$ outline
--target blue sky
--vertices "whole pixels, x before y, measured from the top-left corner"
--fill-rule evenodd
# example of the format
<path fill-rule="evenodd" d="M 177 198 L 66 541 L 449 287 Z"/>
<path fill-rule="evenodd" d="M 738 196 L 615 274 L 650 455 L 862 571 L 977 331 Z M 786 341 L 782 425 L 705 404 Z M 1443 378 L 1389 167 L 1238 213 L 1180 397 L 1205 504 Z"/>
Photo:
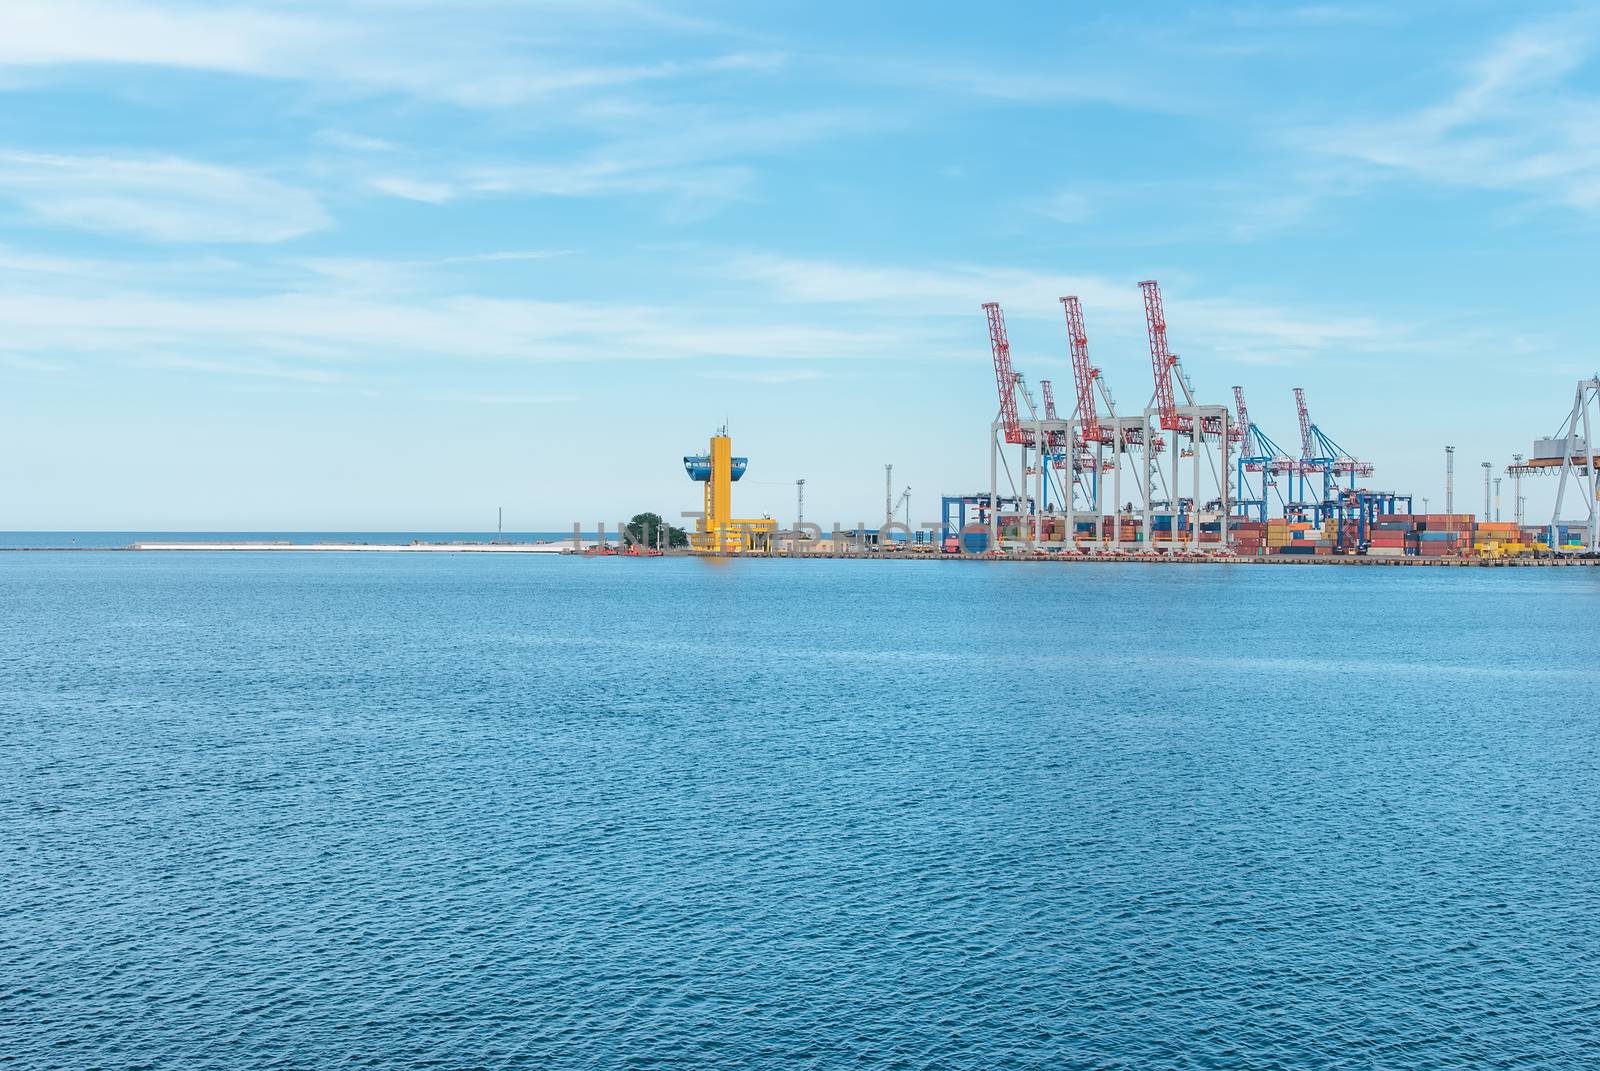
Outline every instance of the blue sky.
<path fill-rule="evenodd" d="M 1151 390 L 1137 280 L 1162 280 L 1172 341 L 1204 401 L 1225 401 L 1243 383 L 1254 419 L 1285 444 L 1296 439 L 1291 387 L 1304 386 L 1323 429 L 1378 467 L 1373 484 L 1414 490 L 1442 509 L 1442 444 L 1458 444 L 1458 504 L 1481 501 L 1481 469 L 1555 429 L 1576 379 L 1600 368 L 1591 326 L 1600 199 L 1600 17 L 1576 7 L 1521 5 L 1035 5 L 524 2 L 6 0 L 0 27 L 0 528 L 459 529 L 489 526 L 503 504 L 509 528 L 532 530 L 698 503 L 678 460 L 726 420 L 752 468 L 736 499 L 741 513 L 792 515 L 793 479 L 806 477 L 808 519 L 876 520 L 886 462 L 926 519 L 940 494 L 982 486 L 994 388 L 980 303 L 1005 303 L 1018 368 L 1071 394 L 1058 295 L 1082 295 L 1092 352 L 1120 403 L 1142 405 Z M 1537 514 L 1549 482 L 1526 485 Z"/>

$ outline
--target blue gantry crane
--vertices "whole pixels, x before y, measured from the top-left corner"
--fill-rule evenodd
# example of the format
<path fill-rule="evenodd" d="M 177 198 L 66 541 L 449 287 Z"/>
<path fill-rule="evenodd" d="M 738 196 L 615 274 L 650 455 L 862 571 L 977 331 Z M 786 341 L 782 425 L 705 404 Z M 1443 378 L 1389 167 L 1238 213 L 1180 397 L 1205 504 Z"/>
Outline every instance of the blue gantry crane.
<path fill-rule="evenodd" d="M 1295 500 L 1311 512 L 1315 520 L 1320 522 L 1338 513 L 1343 491 L 1355 492 L 1356 478 L 1372 476 L 1374 469 L 1371 463 L 1358 460 L 1310 420 L 1303 388 L 1295 387 L 1294 391 L 1302 442 L 1301 465 Z M 1308 500 L 1306 493 L 1310 488 L 1318 491 L 1318 498 Z M 1320 489 L 1307 477 L 1321 475 Z M 1344 477 L 1349 481 L 1341 487 Z"/>
<path fill-rule="evenodd" d="M 1237 423 L 1240 436 L 1239 452 L 1236 463 L 1237 467 L 1235 504 L 1242 516 L 1249 518 L 1253 513 L 1263 524 L 1267 519 L 1271 505 L 1269 493 L 1277 498 L 1280 509 L 1287 506 L 1279 479 L 1283 475 L 1295 476 L 1302 466 L 1285 450 L 1250 420 L 1241 386 L 1233 386 Z"/>

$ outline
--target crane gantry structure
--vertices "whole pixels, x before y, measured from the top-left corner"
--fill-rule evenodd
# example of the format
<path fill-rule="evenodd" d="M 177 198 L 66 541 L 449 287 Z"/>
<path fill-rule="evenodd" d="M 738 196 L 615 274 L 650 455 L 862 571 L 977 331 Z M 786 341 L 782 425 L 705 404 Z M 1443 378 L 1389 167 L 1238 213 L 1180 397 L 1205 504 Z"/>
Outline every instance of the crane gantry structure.
<path fill-rule="evenodd" d="M 1202 507 L 1224 519 L 1218 522 L 1219 542 L 1225 547 L 1229 541 L 1225 518 L 1233 512 L 1231 504 L 1230 444 L 1238 436 L 1230 434 L 1228 406 L 1199 404 L 1178 356 L 1170 351 L 1163 301 L 1157 280 L 1144 280 L 1139 285 L 1142 291 L 1155 389 L 1144 413 L 1148 437 L 1157 428 L 1173 435 L 1170 475 L 1159 471 L 1150 454 L 1146 454 L 1144 529 L 1148 541 L 1161 522 L 1168 524 L 1174 544 L 1187 519 L 1190 548 L 1199 551 Z M 1185 499 L 1181 460 L 1193 461 Z M 1165 484 L 1166 500 L 1157 499 L 1152 492 L 1158 479 Z M 1175 386 L 1182 390 L 1183 402 L 1179 403 Z"/>
<path fill-rule="evenodd" d="M 991 425 L 990 492 L 979 504 L 993 547 L 1003 550 L 1002 527 L 1008 539 L 1047 549 L 1073 548 L 1088 533 L 1088 542 L 1119 550 L 1130 541 L 1149 546 L 1157 529 L 1165 530 L 1172 545 L 1184 531 L 1191 549 L 1199 550 L 1203 526 L 1217 533 L 1216 542 L 1227 545 L 1227 517 L 1232 511 L 1228 444 L 1240 438 L 1225 406 L 1199 405 L 1176 356 L 1167 350 L 1165 317 L 1154 281 L 1141 285 L 1145 294 L 1156 394 L 1139 414 L 1121 416 L 1100 372 L 1090 361 L 1081 302 L 1076 296 L 1062 297 L 1077 404 L 1066 418 L 1057 411 L 1052 382 L 1041 379 L 1044 409 L 1037 408 L 1014 364 L 1003 312 L 998 302 L 984 304 L 994 365 L 998 408 Z M 1168 446 L 1165 433 L 1172 437 L 1170 470 L 1156 463 Z M 1012 503 L 1017 512 L 1002 525 L 1002 503 Z M 1081 522 L 1092 518 L 1092 530 L 1085 534 Z M 1124 501 L 1124 485 L 1137 499 Z M 1192 460 L 1186 478 L 1181 460 Z M 1015 469 L 1007 458 L 1015 447 Z M 1002 495 L 1002 472 L 1009 486 Z"/>
<path fill-rule="evenodd" d="M 1022 374 L 1013 366 L 1003 311 L 997 302 L 983 305 L 988 322 L 999 406 L 991 431 L 990 486 L 986 500 L 979 501 L 979 517 L 987 523 L 991 547 L 1001 544 L 1001 514 L 1008 504 L 1018 512 L 1014 515 L 1018 539 L 1027 543 L 1060 549 L 1070 544 L 1080 500 L 1080 454 L 1075 448 L 1074 420 L 1061 418 L 1056 411 L 1053 386 L 1049 380 L 1040 380 L 1044 404 L 1042 411 L 1034 402 Z M 1018 448 L 1015 472 L 1006 458 L 1006 445 Z M 1012 493 L 1001 495 L 1000 477 L 1003 470 Z"/>
<path fill-rule="evenodd" d="M 1273 515 L 1300 522 L 1336 522 L 1338 548 L 1350 546 L 1345 524 L 1363 540 L 1379 516 L 1409 510 L 1409 496 L 1363 489 L 1357 481 L 1373 474 L 1373 466 L 1342 447 L 1311 420 L 1303 388 L 1294 389 L 1300 436 L 1299 450 L 1285 449 L 1250 418 L 1242 387 L 1234 387 L 1233 406 L 1202 404 L 1170 341 L 1167 315 L 1158 281 L 1139 282 L 1152 374 L 1152 394 L 1142 410 L 1120 413 L 1102 373 L 1090 358 L 1083 306 L 1078 296 L 1061 296 L 1076 401 L 1070 414 L 1059 412 L 1052 380 L 1039 380 L 1043 406 L 1036 406 L 1021 372 L 1015 366 L 1004 314 L 996 301 L 983 305 L 989 329 L 998 405 L 991 427 L 990 483 L 987 495 L 959 496 L 959 501 L 975 508 L 991 549 L 1004 552 L 1018 546 L 1057 551 L 1092 545 L 1107 550 L 1201 550 L 1202 541 L 1227 551 L 1235 524 L 1254 532 Z"/>
<path fill-rule="evenodd" d="M 1238 430 L 1240 446 L 1237 466 L 1235 503 L 1241 515 L 1248 518 L 1253 511 L 1258 521 L 1266 523 L 1270 508 L 1269 492 L 1276 495 L 1280 511 L 1288 504 L 1278 477 L 1286 476 L 1293 477 L 1302 471 L 1302 463 L 1293 458 L 1249 418 L 1242 385 L 1233 386 L 1236 410 L 1236 420 L 1234 427 Z"/>
<path fill-rule="evenodd" d="M 1095 515 L 1094 541 L 1119 550 L 1125 541 L 1123 482 L 1125 472 L 1142 507 L 1147 499 L 1148 455 L 1163 452 L 1166 443 L 1161 435 L 1152 433 L 1144 416 L 1121 417 L 1101 371 L 1090 360 L 1081 300 L 1074 295 L 1060 297 L 1066 322 L 1078 404 L 1074 414 L 1077 442 L 1086 466 L 1095 474 L 1086 494 L 1086 507 Z M 1125 462 L 1138 458 L 1139 464 L 1131 469 Z M 1097 409 L 1102 402 L 1107 414 L 1103 419 Z M 1104 497 L 1108 489 L 1111 497 L 1109 510 Z"/>
<path fill-rule="evenodd" d="M 1051 492 L 1058 487 L 1063 488 L 1063 494 L 1070 494 L 1070 487 L 1075 478 L 1075 460 L 1068 433 L 1063 430 L 1048 432 L 1045 439 L 1046 447 L 1043 457 L 1055 475 L 1044 482 L 1045 496 L 1042 503 L 1047 514 L 1051 507 Z M 1051 423 L 1058 420 L 1052 381 L 1048 379 L 1040 379 L 1044 418 Z"/>
<path fill-rule="evenodd" d="M 1600 431 L 1600 376 L 1579 381 L 1576 387 L 1571 408 L 1555 435 L 1534 441 L 1533 457 L 1518 455 L 1506 472 L 1513 477 L 1513 493 L 1518 514 L 1521 509 L 1521 476 L 1560 473 L 1547 539 L 1550 547 L 1563 551 L 1578 549 L 1591 553 L 1600 552 L 1600 446 L 1593 437 Z M 1581 498 L 1585 515 L 1579 523 L 1585 528 L 1582 543 L 1572 544 L 1560 539 L 1561 530 L 1575 523 L 1561 519 L 1570 483 Z"/>
<path fill-rule="evenodd" d="M 1234 386 L 1232 405 L 1203 404 L 1172 345 L 1161 286 L 1153 279 L 1138 282 L 1151 370 L 1151 394 L 1143 408 L 1119 410 L 1105 377 L 1090 356 L 1083 304 L 1076 295 L 1060 296 L 1073 381 L 1071 412 L 1061 411 L 1052 379 L 1039 379 L 1040 406 L 1016 364 L 1000 303 L 984 303 L 995 376 L 997 409 L 992 423 L 988 493 L 944 497 L 945 530 L 956 507 L 966 548 L 968 509 L 976 510 L 975 538 L 992 551 L 1101 549 L 1172 553 L 1205 549 L 1277 552 L 1433 556 L 1463 522 L 1452 513 L 1448 463 L 1445 516 L 1413 514 L 1410 494 L 1368 488 L 1375 466 L 1343 446 L 1312 419 L 1304 387 L 1293 387 L 1299 442 L 1286 449 L 1251 418 L 1243 386 Z M 1458 539 L 1460 554 L 1496 556 L 1546 552 L 1546 540 L 1537 530 L 1524 529 L 1523 475 L 1560 472 L 1547 547 L 1600 554 L 1600 408 L 1600 376 L 1580 381 L 1558 435 L 1535 441 L 1532 456 L 1518 454 L 1506 471 L 1512 478 L 1512 525 L 1500 522 L 1497 481 L 1477 525 L 1480 543 Z M 1562 521 L 1574 487 L 1584 509 L 1581 518 Z M 904 506 L 889 501 L 886 481 L 886 514 Z M 1493 476 L 1485 465 L 1487 497 Z"/>
<path fill-rule="evenodd" d="M 1294 393 L 1301 438 L 1301 465 L 1298 470 L 1297 491 L 1293 506 L 1310 513 L 1315 520 L 1322 521 L 1337 514 L 1341 500 L 1357 489 L 1356 477 L 1370 477 L 1375 470 L 1372 464 L 1358 459 L 1323 432 L 1317 424 L 1311 421 L 1303 387 L 1294 387 Z M 1316 491 L 1316 499 L 1307 498 L 1307 491 Z M 1309 480 L 1313 476 L 1321 476 L 1320 482 Z"/>
<path fill-rule="evenodd" d="M 1045 454 L 1054 424 L 1063 424 L 1059 431 L 1066 432 L 1065 422 L 1045 420 L 1036 412 L 1019 373 L 1013 367 L 1003 311 L 997 301 L 983 305 L 988 324 L 998 398 L 998 411 L 991 427 L 990 458 L 990 485 L 987 501 L 980 505 L 980 516 L 988 520 L 991 546 L 1000 546 L 1000 511 L 999 474 L 1003 466 L 1018 503 L 1027 502 L 1026 508 L 1019 509 L 1019 525 L 1032 520 L 1031 542 L 1043 542 L 1044 533 L 1045 481 L 1051 478 Z M 1019 462 L 1015 475 L 1004 460 L 1003 445 L 1018 446 Z M 1023 395 L 1029 409 L 1029 421 L 1024 425 L 1017 402 L 1019 393 Z M 1030 475 L 1036 478 L 1035 494 L 1029 503 L 1027 484 Z"/>

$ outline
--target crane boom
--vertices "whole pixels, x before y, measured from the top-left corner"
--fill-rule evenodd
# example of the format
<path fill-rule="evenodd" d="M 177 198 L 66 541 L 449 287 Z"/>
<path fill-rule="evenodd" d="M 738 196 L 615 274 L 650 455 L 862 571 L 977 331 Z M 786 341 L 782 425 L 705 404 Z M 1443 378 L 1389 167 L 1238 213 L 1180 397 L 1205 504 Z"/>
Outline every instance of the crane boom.
<path fill-rule="evenodd" d="M 1080 299 L 1076 296 L 1064 296 L 1059 299 L 1063 306 L 1067 324 L 1077 400 L 1077 414 L 1081 442 L 1106 442 L 1109 437 L 1100 424 L 1094 397 L 1094 382 L 1101 374 L 1090 361 Z"/>
<path fill-rule="evenodd" d="M 1188 432 L 1187 421 L 1181 420 L 1176 411 L 1176 400 L 1171 376 L 1177 359 L 1169 350 L 1163 304 L 1159 284 L 1156 280 L 1146 280 L 1139 283 L 1143 293 L 1160 427 L 1164 430 Z"/>
<path fill-rule="evenodd" d="M 1021 426 L 1016 401 L 1016 374 L 1013 370 L 1003 314 L 998 303 L 986 303 L 982 307 L 987 317 L 996 376 L 1000 418 L 1006 442 L 1016 444 L 1026 442 Z"/>
<path fill-rule="evenodd" d="M 1065 471 L 1069 463 L 1064 455 L 1069 444 L 1066 432 L 1048 431 L 1046 437 L 1050 451 L 1055 457 L 1052 463 L 1056 471 Z M 1051 421 L 1059 419 L 1054 397 L 1052 380 L 1040 379 L 1040 386 L 1043 398 L 1045 419 Z"/>
<path fill-rule="evenodd" d="M 1296 386 L 1293 390 L 1296 401 L 1302 446 L 1302 459 L 1312 459 L 1314 452 L 1312 430 L 1312 426 L 1309 419 L 1308 410 L 1303 389 Z"/>
<path fill-rule="evenodd" d="M 1310 471 L 1324 471 L 1343 476 L 1372 476 L 1375 467 L 1369 462 L 1359 460 L 1323 432 L 1319 426 L 1310 421 L 1303 388 L 1294 388 L 1302 436 L 1302 457 Z"/>
<path fill-rule="evenodd" d="M 1059 419 L 1054 397 L 1052 380 L 1042 379 L 1040 385 L 1044 406 L 1044 416 L 1047 421 L 1054 421 Z M 1067 437 L 1065 432 L 1059 431 L 1048 431 L 1046 435 L 1047 442 L 1052 451 L 1057 452 L 1063 451 L 1067 445 Z"/>

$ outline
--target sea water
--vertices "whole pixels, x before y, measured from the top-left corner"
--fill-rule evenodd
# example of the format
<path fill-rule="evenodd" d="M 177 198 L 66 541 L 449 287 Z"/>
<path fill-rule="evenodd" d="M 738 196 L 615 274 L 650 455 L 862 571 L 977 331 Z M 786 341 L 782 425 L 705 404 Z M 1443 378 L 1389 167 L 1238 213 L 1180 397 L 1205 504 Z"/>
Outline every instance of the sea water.
<path fill-rule="evenodd" d="M 1334 568 L 307 554 L 0 553 L 0 1065 L 22 1068 L 1267 1068 L 1585 1068 L 1600 1065 L 1600 629 L 1600 571 Z"/>

